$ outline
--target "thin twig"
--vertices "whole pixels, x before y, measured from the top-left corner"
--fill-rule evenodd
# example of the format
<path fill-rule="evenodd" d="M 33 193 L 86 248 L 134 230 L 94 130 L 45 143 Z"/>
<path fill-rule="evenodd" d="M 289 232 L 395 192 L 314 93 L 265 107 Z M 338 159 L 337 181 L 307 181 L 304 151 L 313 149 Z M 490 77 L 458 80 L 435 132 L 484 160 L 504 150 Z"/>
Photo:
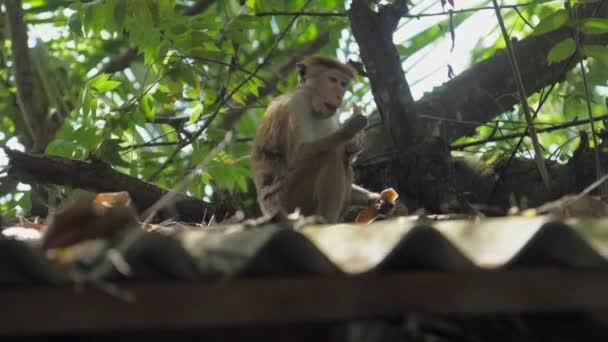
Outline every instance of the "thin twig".
<path fill-rule="evenodd" d="M 521 11 L 516 7 L 515 9 L 514 7 L 515 12 L 517 13 L 519 17 L 525 24 L 526 25 L 532 29 L 534 29 L 534 26 L 526 19 Z"/>
<path fill-rule="evenodd" d="M 548 172 L 542 153 L 536 130 L 530 110 L 528 106 L 527 98 L 517 60 L 508 35 L 497 0 L 492 0 L 494 5 L 495 10 L 498 21 L 506 46 L 507 53 L 516 81 L 521 104 L 528 126 L 529 135 L 531 139 L 535 153 L 534 157 L 536 161 L 539 172 L 547 190 L 551 190 L 551 185 Z"/>
<path fill-rule="evenodd" d="M 601 175 L 601 167 L 597 141 L 597 136 L 593 119 L 589 89 L 583 58 L 584 54 L 582 50 L 578 28 L 576 26 L 573 31 L 574 38 L 576 45 L 576 53 L 580 58 L 579 63 L 582 75 L 588 114 L 591 126 L 591 130 L 594 147 L 593 152 L 594 150 L 595 167 L 596 179 L 599 179 Z M 571 8 L 570 1 L 568 0 L 566 4 L 570 18 L 576 22 L 577 21 L 575 10 Z M 599 187 L 600 195 L 604 194 L 605 187 Z"/>
<path fill-rule="evenodd" d="M 147 142 L 138 144 L 134 144 L 127 147 L 127 149 L 137 149 L 146 147 L 150 147 L 169 146 L 173 146 L 178 144 L 179 142 L 176 141 L 174 142 L 167 141 L 163 142 L 154 142 L 150 141 L 152 142 Z"/>
<path fill-rule="evenodd" d="M 555 161 L 560 153 L 561 152 L 562 152 L 565 146 L 570 144 L 576 139 L 580 137 L 578 136 L 573 136 L 569 138 L 565 141 L 565 142 L 561 144 L 556 148 L 554 152 L 550 153 L 547 158 L 548 160 Z"/>
<path fill-rule="evenodd" d="M 450 147 L 454 150 L 460 150 L 469 147 L 483 145 L 490 142 L 495 142 L 508 140 L 512 139 L 521 138 L 527 136 L 527 130 L 526 132 L 520 133 L 510 134 L 499 137 L 494 137 L 476 141 L 474 142 L 459 144 L 455 144 Z M 586 124 L 590 123 L 590 119 L 585 119 L 583 120 L 578 120 L 541 129 L 537 129 L 537 133 L 542 133 L 554 131 L 562 129 Z M 592 118 L 592 121 L 600 121 L 608 118 L 608 114 Z"/>
<path fill-rule="evenodd" d="M 187 184 L 201 171 L 206 167 L 211 160 L 231 142 L 232 138 L 232 132 L 229 131 L 225 134 L 224 139 L 209 152 L 201 162 L 197 164 L 191 172 L 190 172 L 169 191 L 144 212 L 140 217 L 145 218 L 148 222 L 154 215 L 155 217 L 157 211 L 170 204 L 173 199 L 186 188 Z"/>
<path fill-rule="evenodd" d="M 277 11 L 270 11 L 268 12 L 260 12 L 255 14 L 255 16 L 263 17 L 266 16 L 292 16 L 296 15 L 301 16 L 328 17 L 348 17 L 348 13 L 344 12 L 319 12 L 315 11 L 303 12 Z M 408 14 L 402 15 L 403 18 L 416 18 L 437 16 L 450 15 L 450 11 L 443 11 L 441 12 L 428 13 Z M 484 10 L 494 10 L 494 7 L 490 6 L 484 6 L 480 7 L 467 8 L 455 10 L 451 10 L 452 14 L 481 11 Z M 510 5 L 503 5 L 498 7 L 501 9 L 516 9 L 519 7 L 538 5 L 542 4 L 538 2 L 529 2 L 525 3 Z M 559 1 L 557 0 L 550 0 L 545 2 Z"/>

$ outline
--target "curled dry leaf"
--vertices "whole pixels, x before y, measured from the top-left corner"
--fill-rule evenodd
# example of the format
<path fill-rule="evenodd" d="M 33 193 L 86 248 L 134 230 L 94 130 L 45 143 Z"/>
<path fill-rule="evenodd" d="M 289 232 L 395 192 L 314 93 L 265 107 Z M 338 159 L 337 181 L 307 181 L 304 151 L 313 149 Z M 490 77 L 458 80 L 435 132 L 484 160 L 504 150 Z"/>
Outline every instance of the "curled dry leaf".
<path fill-rule="evenodd" d="M 355 223 L 362 224 L 367 224 L 371 223 L 381 216 L 387 216 L 392 214 L 395 212 L 395 208 L 398 207 L 400 213 L 404 213 L 407 214 L 407 208 L 396 200 L 399 196 L 397 192 L 392 188 L 387 188 L 381 192 L 379 197 L 369 206 L 360 212 L 355 220 Z"/>
<path fill-rule="evenodd" d="M 42 242 L 42 249 L 48 249 L 66 247 L 86 240 L 104 237 L 108 236 L 124 228 L 128 225 L 136 221 L 136 213 L 131 204 L 131 200 L 127 192 L 119 192 L 115 193 L 101 193 L 94 197 L 86 196 L 78 199 L 51 217 L 49 224 L 43 233 Z"/>

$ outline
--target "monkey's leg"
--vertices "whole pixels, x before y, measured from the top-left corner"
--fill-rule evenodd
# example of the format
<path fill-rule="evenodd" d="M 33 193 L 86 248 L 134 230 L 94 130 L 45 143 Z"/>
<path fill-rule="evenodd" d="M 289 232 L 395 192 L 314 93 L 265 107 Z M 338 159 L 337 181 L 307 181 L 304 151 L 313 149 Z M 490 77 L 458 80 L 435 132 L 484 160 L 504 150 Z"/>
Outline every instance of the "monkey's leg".
<path fill-rule="evenodd" d="M 348 204 L 346 202 L 350 200 L 350 179 L 346 173 L 342 162 L 336 153 L 328 153 L 324 164 L 319 171 L 315 187 L 315 191 L 317 199 L 317 203 L 316 214 L 325 218 L 330 223 L 334 223 L 338 221 Z"/>

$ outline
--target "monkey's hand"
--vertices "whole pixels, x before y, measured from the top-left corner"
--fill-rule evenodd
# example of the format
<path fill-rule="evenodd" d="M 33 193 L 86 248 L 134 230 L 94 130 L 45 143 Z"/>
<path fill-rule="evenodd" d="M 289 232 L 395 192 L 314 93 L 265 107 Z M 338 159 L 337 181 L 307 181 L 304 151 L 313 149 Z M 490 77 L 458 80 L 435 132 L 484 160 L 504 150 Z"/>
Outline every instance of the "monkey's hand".
<path fill-rule="evenodd" d="M 362 151 L 364 146 L 364 143 L 362 139 L 358 138 L 355 138 L 350 140 L 344 145 L 344 149 L 346 160 L 349 165 L 353 165 L 355 163 L 358 156 Z"/>
<path fill-rule="evenodd" d="M 368 121 L 367 117 L 359 113 L 355 113 L 347 120 L 342 128 L 343 133 L 350 139 L 353 137 L 367 126 Z"/>
<path fill-rule="evenodd" d="M 374 221 L 379 217 L 384 217 L 391 216 L 395 210 L 398 196 L 397 192 L 392 187 L 384 190 L 379 194 L 374 194 L 370 199 L 369 206 L 361 211 L 358 215 L 355 221 L 357 223 L 368 224 Z"/>
<path fill-rule="evenodd" d="M 378 215 L 385 216 L 391 216 L 394 211 L 396 206 L 395 202 L 388 199 L 384 196 L 377 194 L 377 197 L 371 200 L 370 206 L 371 206 L 377 211 Z"/>

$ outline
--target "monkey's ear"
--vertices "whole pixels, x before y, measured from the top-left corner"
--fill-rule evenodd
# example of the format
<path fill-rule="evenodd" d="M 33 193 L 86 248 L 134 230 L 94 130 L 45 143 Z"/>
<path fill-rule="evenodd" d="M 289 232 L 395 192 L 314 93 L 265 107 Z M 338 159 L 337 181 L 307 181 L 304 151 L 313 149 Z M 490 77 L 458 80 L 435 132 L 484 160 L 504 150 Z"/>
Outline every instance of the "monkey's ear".
<path fill-rule="evenodd" d="M 301 63 L 297 63 L 296 65 L 297 69 L 297 73 L 299 78 L 299 82 L 300 84 L 305 82 L 306 66 L 305 64 Z"/>

